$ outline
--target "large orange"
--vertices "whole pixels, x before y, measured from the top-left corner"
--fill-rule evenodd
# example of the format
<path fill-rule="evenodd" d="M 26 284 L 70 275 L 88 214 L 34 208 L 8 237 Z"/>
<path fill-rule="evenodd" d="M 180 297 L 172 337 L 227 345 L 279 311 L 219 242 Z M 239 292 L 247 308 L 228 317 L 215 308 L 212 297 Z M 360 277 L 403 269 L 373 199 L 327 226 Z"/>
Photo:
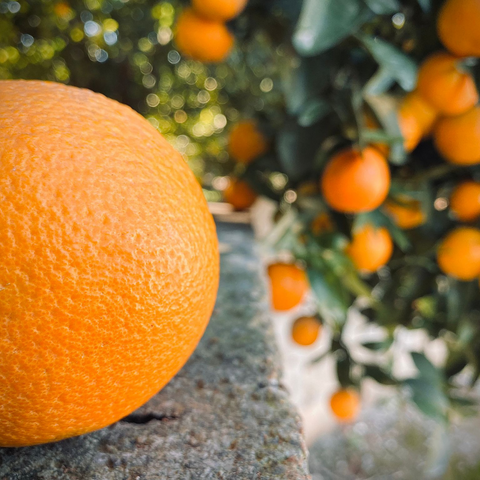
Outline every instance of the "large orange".
<path fill-rule="evenodd" d="M 208 63 L 217 63 L 225 60 L 228 56 L 234 44 L 234 37 L 223 23 L 218 21 L 205 18 L 197 14 L 190 8 L 184 10 L 178 19 L 176 27 L 175 42 L 178 49 L 181 53 L 197 61 Z"/>
<path fill-rule="evenodd" d="M 192 0 L 192 5 L 195 11 L 206 18 L 221 21 L 227 21 L 239 15 L 246 5 L 249 0 Z"/>
<path fill-rule="evenodd" d="M 437 117 L 438 113 L 418 92 L 414 91 L 407 95 L 401 102 L 398 114 L 399 127 L 404 138 L 404 147 L 407 152 L 413 151 L 423 137 L 429 134 Z"/>
<path fill-rule="evenodd" d="M 459 59 L 445 52 L 441 52 L 432 55 L 426 59 L 420 68 L 418 76 L 417 90 L 422 97 L 435 109 L 439 112 L 445 115 L 459 115 L 464 113 L 475 105 L 479 99 L 478 92 L 473 78 L 468 72 L 461 70 Z"/>
<path fill-rule="evenodd" d="M 454 54 L 460 57 L 472 56 L 476 57 L 480 56 L 480 0 L 447 0 L 440 11 L 437 21 L 437 28 L 440 39 L 446 48 Z"/>
<path fill-rule="evenodd" d="M 1 81 L 0 86 L 0 252 L 0 446 L 22 446 L 54 441 L 104 427 L 132 412 L 164 386 L 186 362 L 203 333 L 213 309 L 218 284 L 219 262 L 215 227 L 200 187 L 183 159 L 146 120 L 126 106 L 89 91 L 47 82 Z"/>
<path fill-rule="evenodd" d="M 448 234 L 440 244 L 437 255 L 438 264 L 444 273 L 460 280 L 467 281 L 472 280 L 480 275 L 480 230 L 469 227 L 459 227 Z"/>
<path fill-rule="evenodd" d="M 228 187 L 224 191 L 224 196 L 225 200 L 233 206 L 235 210 L 244 210 L 252 206 L 257 198 L 257 194 L 245 181 L 233 178 L 231 178 Z"/>
<path fill-rule="evenodd" d="M 452 212 L 458 220 L 465 222 L 470 222 L 475 220 L 480 217 L 480 182 L 466 181 L 457 186 L 452 193 L 450 201 L 450 207 Z"/>
<path fill-rule="evenodd" d="M 424 224 L 426 220 L 426 216 L 424 212 L 420 201 L 404 195 L 397 196 L 397 201 L 387 201 L 383 208 L 397 226 L 403 229 L 412 229 Z"/>
<path fill-rule="evenodd" d="M 373 273 L 388 262 L 393 252 L 393 243 L 390 234 L 386 228 L 376 228 L 368 223 L 360 229 L 354 232 L 351 243 L 346 247 L 346 252 L 353 262 L 357 269 L 367 272 Z"/>
<path fill-rule="evenodd" d="M 270 281 L 272 305 L 275 310 L 284 311 L 289 310 L 300 304 L 309 288 L 306 272 L 294 264 L 276 263 L 268 266 L 268 274 Z"/>
<path fill-rule="evenodd" d="M 440 153 L 451 163 L 461 165 L 471 165 L 480 163 L 480 107 L 475 107 L 464 114 L 454 117 L 445 117 L 440 119 L 435 126 L 434 131 L 434 138 L 435 144 Z"/>
<path fill-rule="evenodd" d="M 372 147 L 367 147 L 361 152 L 351 147 L 343 150 L 332 157 L 326 167 L 321 180 L 321 187 L 324 198 L 331 207 L 341 212 L 352 213 L 364 212 L 373 210 L 382 204 L 388 193 L 390 185 L 390 171 L 385 157 L 376 149 Z"/>
<path fill-rule="evenodd" d="M 355 420 L 361 408 L 360 397 L 357 391 L 352 388 L 347 389 L 341 389 L 334 393 L 331 398 L 330 401 L 331 410 L 337 419 L 342 422 L 349 422 Z"/>
<path fill-rule="evenodd" d="M 232 158 L 241 163 L 247 164 L 267 151 L 268 145 L 266 138 L 258 128 L 257 123 L 253 120 L 246 120 L 237 123 L 232 129 L 229 136 L 228 146 L 229 152 Z"/>

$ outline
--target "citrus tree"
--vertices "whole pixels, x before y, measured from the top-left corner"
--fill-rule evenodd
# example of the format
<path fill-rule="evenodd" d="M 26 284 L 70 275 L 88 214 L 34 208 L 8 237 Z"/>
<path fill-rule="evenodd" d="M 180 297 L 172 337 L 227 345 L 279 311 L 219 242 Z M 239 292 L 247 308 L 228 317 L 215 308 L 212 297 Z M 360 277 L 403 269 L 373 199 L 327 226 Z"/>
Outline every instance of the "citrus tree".
<path fill-rule="evenodd" d="M 353 418 L 358 406 L 357 392 L 367 376 L 382 384 L 404 386 L 419 409 L 445 426 L 454 413 L 470 414 L 474 404 L 468 392 L 480 375 L 480 301 L 478 279 L 480 275 L 480 167 L 480 109 L 477 105 L 480 3 L 467 0 L 350 0 L 289 2 L 253 0 L 229 26 L 238 44 L 226 62 L 240 74 L 236 90 L 230 91 L 230 102 L 242 112 L 243 121 L 230 129 L 229 153 L 236 163 L 225 197 L 239 210 L 253 203 L 252 189 L 276 202 L 275 226 L 265 243 L 280 254 L 290 252 L 291 262 L 272 264 L 269 269 L 274 309 L 287 310 L 299 304 L 309 286 L 318 300 L 318 318 L 333 332 L 329 351 L 336 359 L 340 389 L 332 399 L 332 408 L 340 420 Z M 443 364 L 434 366 L 422 352 L 411 352 L 418 373 L 411 378 L 397 378 L 393 373 L 393 349 L 400 329 L 424 329 L 432 339 L 442 338 L 448 351 Z M 360 309 L 369 322 L 379 325 L 384 335 L 382 341 L 365 343 L 362 347 L 377 352 L 375 363 L 358 360 L 344 340 L 344 330 L 351 307 Z M 292 336 L 299 344 L 311 344 L 319 333 L 310 320 L 300 319 L 293 325 Z M 193 6 L 187 13 L 205 22 L 206 16 Z M 179 41 L 179 50 L 195 59 L 195 53 Z M 269 55 L 268 62 L 261 63 L 265 50 Z"/>

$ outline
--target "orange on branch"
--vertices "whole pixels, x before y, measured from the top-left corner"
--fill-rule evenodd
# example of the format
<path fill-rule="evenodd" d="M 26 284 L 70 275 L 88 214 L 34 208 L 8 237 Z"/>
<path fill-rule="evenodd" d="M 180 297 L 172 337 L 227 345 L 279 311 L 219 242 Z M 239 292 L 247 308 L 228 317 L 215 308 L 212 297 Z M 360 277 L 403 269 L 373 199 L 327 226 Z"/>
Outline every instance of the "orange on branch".
<path fill-rule="evenodd" d="M 192 5 L 195 11 L 200 15 L 206 18 L 219 21 L 227 21 L 232 19 L 240 14 L 246 6 L 249 0 L 192 0 Z"/>
<path fill-rule="evenodd" d="M 270 281 L 272 305 L 275 310 L 284 311 L 289 310 L 300 304 L 309 288 L 308 280 L 305 271 L 294 264 L 277 263 L 269 265 L 268 270 L 268 274 Z"/>
<path fill-rule="evenodd" d="M 268 144 L 267 140 L 263 134 L 258 128 L 257 122 L 253 120 L 245 120 L 234 125 L 230 132 L 228 143 L 228 148 L 230 156 L 235 160 L 241 163 L 248 164 L 253 160 L 266 152 L 268 148 Z"/>
<path fill-rule="evenodd" d="M 382 204 L 388 193 L 390 185 L 390 173 L 387 161 L 379 151 L 372 147 L 367 147 L 362 151 L 352 148 L 345 149 L 333 156 L 328 163 L 321 179 L 321 187 L 323 195 L 326 201 L 332 208 L 341 212 L 352 213 L 367 212 L 375 209 Z"/>
<path fill-rule="evenodd" d="M 390 234 L 386 228 L 377 228 L 371 225 L 367 224 L 360 229 L 354 232 L 352 240 L 345 250 L 346 253 L 351 259 L 357 269 L 369 273 L 373 273 L 388 262 L 393 252 L 393 243 Z"/>
<path fill-rule="evenodd" d="M 223 191 L 225 200 L 233 206 L 235 210 L 244 210 L 250 208 L 253 204 L 257 198 L 257 194 L 245 181 L 237 179 L 231 178 L 229 186 Z"/>
<path fill-rule="evenodd" d="M 421 202 L 408 196 L 401 195 L 395 199 L 399 201 L 386 201 L 383 209 L 392 219 L 397 226 L 403 229 L 412 229 L 422 225 L 426 220 L 426 216 L 422 208 Z"/>
<path fill-rule="evenodd" d="M 0 405 L 0 447 L 12 447 L 50 442 L 96 430 L 121 419 L 151 398 L 178 372 L 198 344 L 213 309 L 218 284 L 219 260 L 215 227 L 200 186 L 182 158 L 146 120 L 128 107 L 90 91 L 48 82 L 2 81 L 0 87 L 0 193 L 3 202 L 0 211 Z"/>
<path fill-rule="evenodd" d="M 400 130 L 404 138 L 404 147 L 407 152 L 414 150 L 423 137 L 430 133 L 439 113 L 416 91 L 405 96 L 400 105 L 398 116 Z"/>
<path fill-rule="evenodd" d="M 338 420 L 342 422 L 349 422 L 355 420 L 359 413 L 361 405 L 359 393 L 350 387 L 349 389 L 341 389 L 333 394 L 330 400 L 330 406 L 333 413 Z"/>
<path fill-rule="evenodd" d="M 175 42 L 178 49 L 181 53 L 195 60 L 206 63 L 218 63 L 224 61 L 228 56 L 234 45 L 234 37 L 223 23 L 205 18 L 198 15 L 190 7 L 182 12 L 177 21 L 175 36 Z"/>
<path fill-rule="evenodd" d="M 439 37 L 443 44 L 450 52 L 459 57 L 480 57 L 480 4 L 479 0 L 446 0 L 440 11 L 437 21 L 437 29 Z"/>
<path fill-rule="evenodd" d="M 480 217 L 480 182 L 466 181 L 457 186 L 452 193 L 450 200 L 450 207 L 452 212 L 459 221 L 466 222 L 471 222 Z"/>
<path fill-rule="evenodd" d="M 446 274 L 463 281 L 467 281 L 472 280 L 480 275 L 480 230 L 469 227 L 459 227 L 451 232 L 444 238 L 439 247 L 437 254 L 437 260 L 441 270 Z"/>
<path fill-rule="evenodd" d="M 473 77 L 461 68 L 459 59 L 445 52 L 439 52 L 428 57 L 421 66 L 418 74 L 417 91 L 435 110 L 444 115 L 459 115 L 464 113 L 476 105 L 479 99 L 478 92 Z"/>
<path fill-rule="evenodd" d="M 439 152 L 443 155 L 445 159 L 451 163 L 459 165 L 472 165 L 480 163 L 480 107 L 476 107 L 463 114 L 455 117 L 445 117 L 440 119 L 435 126 L 434 131 L 434 142 Z"/>
<path fill-rule="evenodd" d="M 291 334 L 292 340 L 299 345 L 304 346 L 309 346 L 315 343 L 319 336 L 321 329 L 321 324 L 318 319 L 314 317 L 309 317 L 307 316 L 298 318 L 292 325 Z"/>

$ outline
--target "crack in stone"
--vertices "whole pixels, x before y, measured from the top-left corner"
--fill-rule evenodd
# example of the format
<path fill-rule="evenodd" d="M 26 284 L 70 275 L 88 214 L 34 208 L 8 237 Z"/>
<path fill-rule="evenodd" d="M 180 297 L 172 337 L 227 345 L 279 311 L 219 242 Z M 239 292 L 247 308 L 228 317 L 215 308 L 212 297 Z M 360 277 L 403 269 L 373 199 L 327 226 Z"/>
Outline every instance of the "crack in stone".
<path fill-rule="evenodd" d="M 152 413 L 143 415 L 141 414 L 137 414 L 133 413 L 120 420 L 121 423 L 140 424 L 138 425 L 146 424 L 150 422 L 155 420 L 159 421 L 168 420 L 176 420 L 181 417 L 174 415 L 158 414 Z"/>

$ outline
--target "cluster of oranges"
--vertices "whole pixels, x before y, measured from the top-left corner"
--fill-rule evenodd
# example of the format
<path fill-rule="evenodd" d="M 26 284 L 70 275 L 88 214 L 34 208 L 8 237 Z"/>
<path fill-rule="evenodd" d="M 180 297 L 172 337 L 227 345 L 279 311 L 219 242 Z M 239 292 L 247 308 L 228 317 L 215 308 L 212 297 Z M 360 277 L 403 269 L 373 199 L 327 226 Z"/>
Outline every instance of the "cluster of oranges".
<path fill-rule="evenodd" d="M 309 288 L 307 276 L 304 270 L 294 263 L 275 263 L 268 266 L 268 275 L 270 280 L 272 305 L 275 310 L 286 311 L 298 306 L 304 298 Z M 354 420 L 360 411 L 360 397 L 358 391 L 353 388 L 340 388 L 331 396 L 330 405 L 332 412 L 339 421 L 346 422 Z M 298 346 L 311 346 L 316 342 L 322 332 L 322 324 L 318 316 L 301 316 L 294 321 L 291 327 L 291 338 Z"/>
<path fill-rule="evenodd" d="M 239 122 L 231 129 L 228 142 L 228 148 L 230 157 L 234 160 L 241 169 L 266 152 L 269 146 L 266 138 L 259 128 L 256 121 L 252 120 L 245 120 Z M 256 199 L 257 195 L 248 184 L 246 181 L 232 176 L 227 187 L 224 191 L 224 198 L 229 203 L 237 210 L 244 210 L 252 206 Z"/>
<path fill-rule="evenodd" d="M 438 20 L 438 32 L 441 40 L 450 52 L 437 52 L 427 58 L 420 67 L 416 90 L 407 95 L 401 103 L 398 112 L 398 123 L 404 139 L 404 147 L 407 152 L 414 150 L 421 140 L 431 134 L 437 149 L 448 163 L 464 166 L 480 164 L 480 109 L 478 105 L 479 95 L 473 78 L 468 69 L 469 60 L 463 57 L 480 55 L 478 25 L 480 18 L 480 9 L 477 3 L 469 0 L 447 0 L 440 12 Z M 377 144 L 362 149 L 348 148 L 333 156 L 326 166 L 321 181 L 321 188 L 325 200 L 330 207 L 339 212 L 353 214 L 372 211 L 380 206 L 399 228 L 408 229 L 419 227 L 427 220 L 420 201 L 405 195 L 387 199 L 390 187 L 390 172 L 386 158 L 389 151 L 387 145 Z M 438 251 L 438 263 L 443 272 L 461 280 L 471 280 L 480 275 L 480 230 L 470 227 L 461 227 L 450 233 L 441 244 Z M 353 233 L 353 238 L 346 251 L 358 269 L 367 272 L 373 272 L 388 262 L 393 252 L 393 244 L 388 229 L 365 225 Z M 456 187 L 451 198 L 451 212 L 460 222 L 473 222 L 480 216 L 480 183 L 470 180 Z M 367 127 L 375 127 L 375 121 L 367 116 L 366 121 Z"/>
<path fill-rule="evenodd" d="M 248 0 L 192 0 L 192 7 L 184 10 L 178 19 L 175 38 L 177 47 L 181 53 L 195 60 L 207 63 L 217 63 L 226 59 L 234 46 L 234 37 L 224 23 L 239 15 L 245 7 Z"/>

